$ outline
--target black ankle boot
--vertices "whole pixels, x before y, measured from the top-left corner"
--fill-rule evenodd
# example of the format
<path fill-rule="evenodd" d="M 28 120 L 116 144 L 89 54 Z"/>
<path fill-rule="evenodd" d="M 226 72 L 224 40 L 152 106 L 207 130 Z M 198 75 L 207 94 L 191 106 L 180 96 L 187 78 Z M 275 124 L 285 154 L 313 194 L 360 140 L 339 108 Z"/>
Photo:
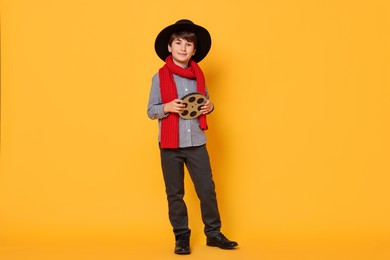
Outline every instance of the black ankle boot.
<path fill-rule="evenodd" d="M 190 239 L 189 235 L 185 235 L 177 237 L 175 247 L 174 253 L 177 254 L 190 254 Z"/>
<path fill-rule="evenodd" d="M 208 237 L 207 240 L 207 246 L 211 246 L 218 247 L 222 249 L 232 249 L 238 246 L 238 244 L 237 242 L 228 240 L 222 233 L 219 233 L 217 236 L 213 237 Z"/>

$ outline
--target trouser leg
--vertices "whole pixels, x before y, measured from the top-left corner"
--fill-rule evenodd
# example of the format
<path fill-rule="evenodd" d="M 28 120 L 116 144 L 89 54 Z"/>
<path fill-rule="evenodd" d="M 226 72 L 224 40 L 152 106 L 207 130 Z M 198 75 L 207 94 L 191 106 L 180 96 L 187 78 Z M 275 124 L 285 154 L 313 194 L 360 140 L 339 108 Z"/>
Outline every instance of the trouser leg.
<path fill-rule="evenodd" d="M 185 162 L 195 187 L 196 192 L 200 200 L 202 219 L 205 226 L 204 228 L 205 236 L 212 237 L 220 233 L 221 225 L 221 221 L 219 212 L 218 208 L 214 182 L 212 177 L 212 173 L 209 156 L 205 145 L 198 147 L 194 147 L 186 149 L 186 160 Z"/>
<path fill-rule="evenodd" d="M 160 151 L 162 168 L 165 184 L 168 203 L 169 213 L 169 219 L 173 228 L 174 233 L 176 238 L 181 235 L 190 234 L 190 231 L 188 227 L 188 217 L 187 208 L 185 203 L 183 199 L 184 195 L 184 158 L 181 154 L 180 149 L 161 149 Z"/>

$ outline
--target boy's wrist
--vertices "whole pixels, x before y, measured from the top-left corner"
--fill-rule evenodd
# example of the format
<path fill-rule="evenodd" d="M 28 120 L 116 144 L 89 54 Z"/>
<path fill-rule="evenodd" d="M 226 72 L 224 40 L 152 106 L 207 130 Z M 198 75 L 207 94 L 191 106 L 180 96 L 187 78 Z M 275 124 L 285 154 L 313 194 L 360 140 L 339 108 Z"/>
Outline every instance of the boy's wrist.
<path fill-rule="evenodd" d="M 167 109 L 167 104 L 163 104 L 163 110 L 164 114 L 168 114 L 170 112 L 168 108 Z"/>

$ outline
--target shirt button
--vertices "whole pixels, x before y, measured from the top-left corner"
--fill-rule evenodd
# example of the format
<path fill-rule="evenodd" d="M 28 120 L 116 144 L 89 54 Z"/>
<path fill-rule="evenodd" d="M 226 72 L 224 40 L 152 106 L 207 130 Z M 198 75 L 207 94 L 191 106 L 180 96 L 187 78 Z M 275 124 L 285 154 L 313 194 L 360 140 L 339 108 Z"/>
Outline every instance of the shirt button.
<path fill-rule="evenodd" d="M 186 130 L 189 132 L 190 132 L 190 129 Z"/>
<path fill-rule="evenodd" d="M 189 89 L 185 89 L 186 93 L 188 90 Z"/>

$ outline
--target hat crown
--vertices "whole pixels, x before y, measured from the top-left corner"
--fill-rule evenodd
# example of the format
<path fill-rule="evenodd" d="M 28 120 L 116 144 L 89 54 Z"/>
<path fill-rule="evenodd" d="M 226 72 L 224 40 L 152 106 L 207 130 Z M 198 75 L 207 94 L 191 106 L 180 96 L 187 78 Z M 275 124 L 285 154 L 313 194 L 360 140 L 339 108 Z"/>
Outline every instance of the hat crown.
<path fill-rule="evenodd" d="M 194 25 L 194 24 L 191 20 L 185 19 L 180 19 L 182 20 L 178 20 L 175 24 L 189 24 Z"/>

